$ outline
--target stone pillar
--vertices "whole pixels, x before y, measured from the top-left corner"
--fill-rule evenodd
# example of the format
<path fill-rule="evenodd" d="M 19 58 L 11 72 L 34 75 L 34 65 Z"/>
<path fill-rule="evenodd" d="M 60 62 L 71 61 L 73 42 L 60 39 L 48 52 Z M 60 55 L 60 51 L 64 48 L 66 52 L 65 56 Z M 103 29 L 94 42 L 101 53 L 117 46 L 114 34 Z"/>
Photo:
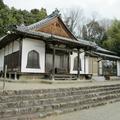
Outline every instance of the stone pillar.
<path fill-rule="evenodd" d="M 78 65 L 78 73 L 77 77 L 79 81 L 80 79 L 80 50 L 78 48 L 78 61 L 77 59 L 78 63 L 77 62 Z"/>
<path fill-rule="evenodd" d="M 117 60 L 117 76 L 120 76 L 120 60 Z"/>
<path fill-rule="evenodd" d="M 53 59 L 52 64 L 53 62 L 52 69 L 52 80 L 54 80 L 55 72 L 55 47 L 53 45 L 53 56 L 52 61 Z"/>

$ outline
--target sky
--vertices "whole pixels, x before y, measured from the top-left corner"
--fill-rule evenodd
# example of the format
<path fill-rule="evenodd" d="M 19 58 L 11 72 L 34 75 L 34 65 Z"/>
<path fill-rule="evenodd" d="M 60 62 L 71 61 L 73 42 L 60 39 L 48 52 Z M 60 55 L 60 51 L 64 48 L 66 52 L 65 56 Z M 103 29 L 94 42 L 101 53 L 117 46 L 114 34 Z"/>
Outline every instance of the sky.
<path fill-rule="evenodd" d="M 57 8 L 62 12 L 67 9 L 72 8 L 78 8 L 83 9 L 85 16 L 92 16 L 93 13 L 97 13 L 98 15 L 99 16 L 103 18 L 111 18 L 109 19 L 115 18 L 120 19 L 120 0 L 4 0 L 4 3 L 8 5 L 10 7 L 14 7 L 18 9 L 22 9 L 23 11 L 23 9 L 30 10 L 34 8 L 40 9 L 41 7 L 46 8 L 46 9 L 48 13 L 49 14 Z"/>

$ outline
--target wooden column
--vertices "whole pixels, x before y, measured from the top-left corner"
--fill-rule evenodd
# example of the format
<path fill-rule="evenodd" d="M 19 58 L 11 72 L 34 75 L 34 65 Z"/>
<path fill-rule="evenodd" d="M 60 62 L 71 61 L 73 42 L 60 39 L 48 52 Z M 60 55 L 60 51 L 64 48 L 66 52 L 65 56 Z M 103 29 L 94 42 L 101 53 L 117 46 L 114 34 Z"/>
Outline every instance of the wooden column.
<path fill-rule="evenodd" d="M 68 53 L 68 73 L 70 73 L 70 50 Z"/>
<path fill-rule="evenodd" d="M 52 61 L 53 59 L 52 64 L 53 62 L 52 69 L 52 80 L 54 80 L 55 72 L 55 46 L 53 44 L 53 56 Z"/>
<path fill-rule="evenodd" d="M 21 69 L 22 65 L 21 67 L 22 63 L 22 43 L 23 41 L 21 37 L 19 40 L 19 63 L 18 68 L 21 73 Z"/>
<path fill-rule="evenodd" d="M 80 77 L 80 50 L 78 48 L 78 61 L 77 59 L 78 63 L 78 75 L 77 76 L 79 81 Z"/>
<path fill-rule="evenodd" d="M 13 58 L 14 46 L 14 41 L 12 41 L 12 52 L 11 57 L 11 61 L 14 61 Z M 11 62 L 11 66 L 12 72 L 14 68 L 13 67 L 14 65 L 13 64 L 15 63 Z"/>
<path fill-rule="evenodd" d="M 100 71 L 99 70 L 100 67 L 99 62 L 101 61 L 97 61 L 98 69 L 98 77 L 100 75 Z"/>

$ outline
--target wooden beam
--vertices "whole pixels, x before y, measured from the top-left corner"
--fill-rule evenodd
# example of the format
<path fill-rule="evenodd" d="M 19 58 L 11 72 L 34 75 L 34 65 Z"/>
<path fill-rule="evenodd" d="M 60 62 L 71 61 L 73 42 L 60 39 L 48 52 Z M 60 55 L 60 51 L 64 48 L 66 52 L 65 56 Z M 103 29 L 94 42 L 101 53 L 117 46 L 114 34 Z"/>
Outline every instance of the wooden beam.
<path fill-rule="evenodd" d="M 66 48 L 54 47 L 56 46 L 52 47 L 54 46 L 48 48 L 52 49 L 55 48 L 57 50 L 64 51 L 68 51 L 72 52 L 74 50 L 72 49 Z"/>

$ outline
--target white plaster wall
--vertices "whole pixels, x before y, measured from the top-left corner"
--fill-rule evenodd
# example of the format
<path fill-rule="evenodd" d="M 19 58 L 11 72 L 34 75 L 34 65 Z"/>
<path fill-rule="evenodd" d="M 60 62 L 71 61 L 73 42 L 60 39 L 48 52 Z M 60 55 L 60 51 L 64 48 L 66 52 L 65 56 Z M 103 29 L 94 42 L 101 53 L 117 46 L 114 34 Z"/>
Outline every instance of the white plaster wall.
<path fill-rule="evenodd" d="M 8 45 L 6 46 L 5 46 L 4 50 L 5 48 L 5 56 L 9 54 L 9 45 Z"/>
<path fill-rule="evenodd" d="M 0 52 L 0 72 L 2 70 L 3 72 L 4 64 L 4 49 L 1 49 Z"/>
<path fill-rule="evenodd" d="M 70 62 L 71 60 L 70 67 L 70 73 L 73 74 L 78 74 L 76 73 L 78 72 L 73 70 L 74 64 L 74 59 L 77 55 L 78 56 L 77 52 L 73 52 L 72 56 L 71 54 L 70 57 Z M 80 55 L 81 63 L 81 69 L 80 74 L 84 74 L 85 73 L 84 68 L 84 60 L 85 62 L 84 57 L 85 53 L 81 53 Z"/>
<path fill-rule="evenodd" d="M 118 61 L 117 62 L 117 76 L 120 76 L 120 60 Z"/>
<path fill-rule="evenodd" d="M 15 52 L 19 50 L 20 49 L 19 46 L 19 41 L 15 40 L 17 41 L 14 41 L 13 45 L 14 43 L 13 48 L 13 52 Z"/>
<path fill-rule="evenodd" d="M 45 71 L 45 43 L 42 41 L 28 38 L 24 38 L 26 39 L 23 39 L 22 48 L 22 61 L 21 68 L 21 72 L 34 73 L 44 73 Z M 40 59 L 39 60 L 40 65 L 40 69 L 36 69 L 26 68 L 27 62 L 27 58 L 29 51 L 32 51 L 30 50 L 34 50 L 38 52 L 39 54 Z"/>
<path fill-rule="evenodd" d="M 6 46 L 5 47 L 5 56 L 14 52 L 18 51 L 19 49 L 19 41 L 15 40 L 17 41 L 14 41 L 10 43 Z"/>

